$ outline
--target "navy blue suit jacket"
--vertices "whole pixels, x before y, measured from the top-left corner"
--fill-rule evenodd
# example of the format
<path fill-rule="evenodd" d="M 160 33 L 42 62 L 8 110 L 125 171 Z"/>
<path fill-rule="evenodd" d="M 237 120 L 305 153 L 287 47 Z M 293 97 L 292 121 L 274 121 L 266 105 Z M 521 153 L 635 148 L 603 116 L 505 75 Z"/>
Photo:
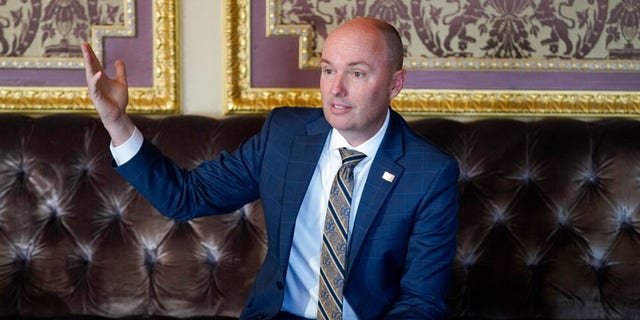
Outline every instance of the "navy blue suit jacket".
<path fill-rule="evenodd" d="M 445 301 L 452 260 L 456 252 L 458 166 L 454 160 L 412 132 L 399 114 L 392 110 L 389 126 L 372 166 L 363 191 L 348 248 L 345 296 L 360 319 L 439 319 L 445 316 Z M 191 172 L 178 168 L 146 140 L 141 150 L 134 158 L 116 169 L 162 213 L 174 219 L 186 220 L 201 216 L 231 212 L 249 202 L 262 198 L 268 239 L 268 251 L 242 314 L 242 319 L 268 319 L 279 312 L 283 299 L 283 287 L 297 214 L 327 137 L 331 129 L 320 108 L 276 108 L 267 118 L 261 132 L 247 141 L 231 154 L 223 153 L 215 160 L 205 162 Z M 392 182 L 382 178 L 386 172 L 395 176 Z"/>

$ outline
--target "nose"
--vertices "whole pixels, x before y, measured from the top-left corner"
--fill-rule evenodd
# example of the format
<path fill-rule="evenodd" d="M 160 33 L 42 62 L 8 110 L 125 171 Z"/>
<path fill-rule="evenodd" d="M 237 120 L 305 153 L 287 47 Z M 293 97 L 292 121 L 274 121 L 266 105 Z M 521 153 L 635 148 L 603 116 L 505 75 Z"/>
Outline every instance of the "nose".
<path fill-rule="evenodd" d="M 332 95 L 338 97 L 342 97 L 346 95 L 346 89 L 344 76 L 340 74 L 336 74 L 333 80 L 331 90 Z"/>

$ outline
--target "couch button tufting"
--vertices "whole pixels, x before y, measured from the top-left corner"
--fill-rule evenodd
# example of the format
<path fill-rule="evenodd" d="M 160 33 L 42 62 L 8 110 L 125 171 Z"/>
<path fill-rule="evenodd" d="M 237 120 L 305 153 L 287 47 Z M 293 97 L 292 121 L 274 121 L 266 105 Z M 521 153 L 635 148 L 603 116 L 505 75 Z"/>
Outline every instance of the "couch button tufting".
<path fill-rule="evenodd" d="M 267 248 L 262 207 L 259 203 L 249 205 L 228 215 L 199 218 L 189 223 L 177 223 L 162 216 L 113 169 L 108 146 L 110 138 L 96 117 L 76 115 L 27 116 L 2 114 L 0 120 L 0 312 L 18 318 L 31 314 L 63 319 L 73 314 L 82 314 L 89 318 L 107 315 L 133 319 L 138 311 L 147 309 L 150 318 L 172 315 L 176 318 L 211 312 L 211 305 L 219 306 L 212 316 L 237 313 L 253 283 L 243 279 L 253 279 L 260 267 Z M 191 116 L 166 119 L 135 119 L 136 126 L 183 167 L 192 168 L 204 159 L 215 157 L 224 150 L 230 151 L 259 130 L 265 118 L 253 117 L 233 119 L 238 125 L 226 126 L 226 120 Z M 184 144 L 185 140 L 203 142 L 201 147 Z M 159 305 L 181 307 L 161 309 Z M 221 291 L 209 299 L 210 292 Z M 264 314 L 261 319 L 270 319 L 270 315 Z"/>
<path fill-rule="evenodd" d="M 132 320 L 138 312 L 146 312 L 149 318 L 175 319 L 208 312 L 213 317 L 238 313 L 267 254 L 268 245 L 263 210 L 259 200 L 228 215 L 216 215 L 178 223 L 159 214 L 135 189 L 113 170 L 108 145 L 110 140 L 99 119 L 92 116 L 58 115 L 31 117 L 14 114 L 1 114 L 0 127 L 0 314 L 15 315 L 0 318 L 28 318 L 42 315 L 52 319 L 76 318 L 72 313 L 95 319 L 110 316 Z M 640 319 L 640 274 L 638 270 L 640 195 L 640 121 L 617 119 L 581 121 L 574 119 L 527 120 L 493 119 L 459 122 L 441 118 L 416 121 L 411 125 L 460 161 L 459 228 L 449 290 L 448 313 L 452 319 L 471 317 L 482 319 L 537 318 L 559 319 L 571 314 L 590 319 Z M 234 148 L 260 129 L 264 118 L 251 116 L 219 119 L 181 115 L 155 118 L 132 117 L 140 131 L 186 170 Z M 272 319 L 278 310 L 272 313 L 251 313 L 251 319 Z M 276 281 L 276 293 L 284 293 L 284 279 Z M 250 299 L 248 312 L 258 303 Z"/>

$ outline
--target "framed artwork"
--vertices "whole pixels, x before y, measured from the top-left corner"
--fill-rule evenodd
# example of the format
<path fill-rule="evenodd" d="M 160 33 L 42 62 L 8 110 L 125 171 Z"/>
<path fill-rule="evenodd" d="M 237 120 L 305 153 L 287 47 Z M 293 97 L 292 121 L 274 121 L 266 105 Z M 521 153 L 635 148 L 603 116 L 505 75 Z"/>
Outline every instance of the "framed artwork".
<path fill-rule="evenodd" d="M 405 68 L 409 71 L 404 90 L 392 103 L 393 108 L 405 114 L 495 116 L 640 116 L 640 6 L 636 0 L 420 0 L 368 0 L 364 1 L 342 0 L 225 0 L 226 75 L 225 104 L 227 113 L 262 113 L 282 105 L 320 106 L 319 79 L 319 62 L 323 43 L 330 31 L 345 21 L 358 16 L 371 16 L 385 20 L 398 29 L 405 47 Z"/>
<path fill-rule="evenodd" d="M 83 61 L 80 46 L 82 42 L 89 42 L 111 77 L 115 74 L 113 64 L 118 59 L 125 61 L 130 89 L 128 111 L 136 113 L 178 113 L 178 57 L 176 20 L 177 6 L 174 0 L 26 0 L 22 1 L 0 1 L 0 112 L 95 112 L 87 93 Z"/>

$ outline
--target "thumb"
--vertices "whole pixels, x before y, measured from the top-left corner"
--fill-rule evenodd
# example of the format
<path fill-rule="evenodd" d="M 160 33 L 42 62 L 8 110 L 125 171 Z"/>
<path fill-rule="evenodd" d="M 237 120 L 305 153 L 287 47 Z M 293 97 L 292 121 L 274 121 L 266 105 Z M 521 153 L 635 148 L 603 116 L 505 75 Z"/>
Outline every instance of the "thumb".
<path fill-rule="evenodd" d="M 117 81 L 122 83 L 127 84 L 127 78 L 125 65 L 123 61 L 118 59 L 115 63 L 115 77 Z"/>

